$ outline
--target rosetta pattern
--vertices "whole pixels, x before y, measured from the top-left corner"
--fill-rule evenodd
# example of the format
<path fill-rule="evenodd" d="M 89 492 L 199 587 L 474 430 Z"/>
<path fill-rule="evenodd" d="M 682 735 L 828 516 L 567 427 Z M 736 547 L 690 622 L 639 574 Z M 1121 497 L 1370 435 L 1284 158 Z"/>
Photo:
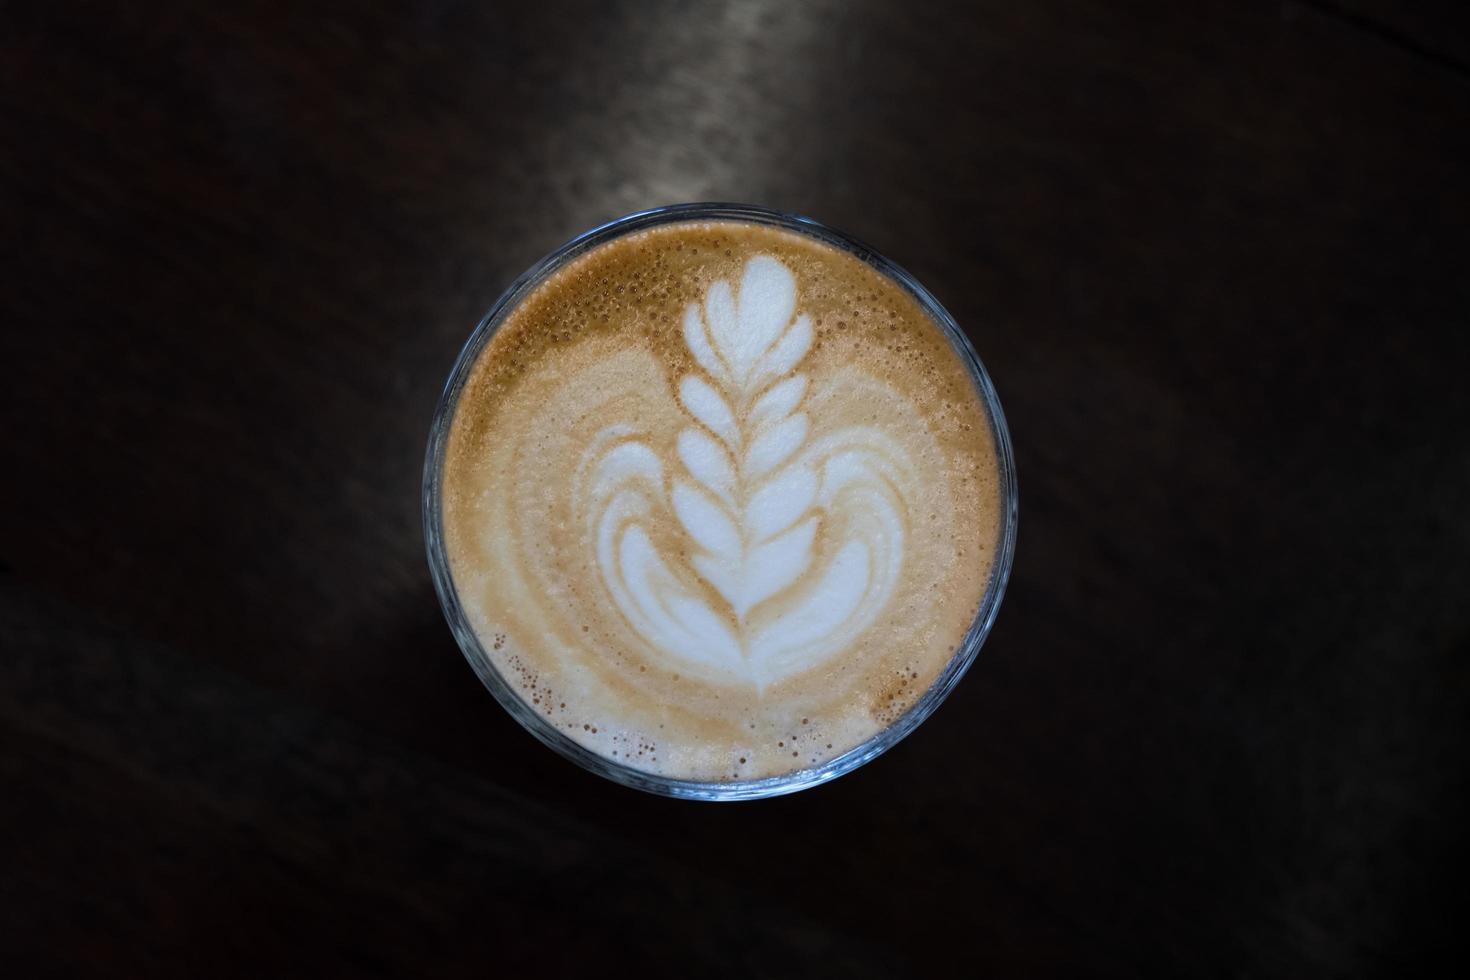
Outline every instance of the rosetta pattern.
<path fill-rule="evenodd" d="M 595 566 L 612 600 L 630 627 L 662 657 L 711 681 L 738 681 L 764 688 L 828 661 L 850 647 L 883 611 L 899 582 L 914 472 L 903 448 L 874 424 L 825 428 L 810 416 L 816 410 L 811 381 L 799 368 L 815 340 L 810 317 L 797 313 L 797 285 L 792 272 L 776 259 L 762 254 L 746 262 L 738 289 L 723 280 L 710 286 L 702 302 L 688 304 L 683 321 L 683 338 L 700 370 L 681 377 L 675 396 L 691 421 L 673 436 L 671 455 L 656 452 L 672 434 L 645 432 L 632 420 L 611 420 L 588 445 L 574 489 L 578 509 L 592 533 Z M 655 544 L 654 527 L 678 527 L 686 544 L 675 555 Z"/>

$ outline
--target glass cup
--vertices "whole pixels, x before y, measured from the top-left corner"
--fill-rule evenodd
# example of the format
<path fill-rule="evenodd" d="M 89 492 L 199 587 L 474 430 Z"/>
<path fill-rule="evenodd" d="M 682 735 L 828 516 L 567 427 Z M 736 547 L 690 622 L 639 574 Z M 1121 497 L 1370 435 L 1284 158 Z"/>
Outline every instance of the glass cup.
<path fill-rule="evenodd" d="M 422 494 L 423 521 L 429 565 L 439 601 L 458 644 L 477 675 L 502 706 L 537 739 L 580 766 L 623 785 L 666 796 L 713 801 L 754 799 L 791 793 L 830 781 L 876 758 L 914 730 L 945 699 L 975 659 L 994 622 L 1011 570 L 1017 527 L 1017 488 L 1011 445 L 1000 402 L 981 361 L 965 335 L 942 305 L 904 270 L 860 242 L 808 218 L 743 204 L 695 203 L 662 207 L 630 214 L 590 230 L 559 247 L 522 275 L 505 291 L 478 324 L 456 360 L 438 404 L 430 429 Z M 573 741 L 525 703 L 496 668 L 467 620 L 452 578 L 443 542 L 441 476 L 448 436 L 460 394 L 474 364 L 505 319 L 533 289 L 581 254 L 627 234 L 668 223 L 727 220 L 766 225 L 807 236 L 852 254 L 907 291 L 943 333 L 968 370 L 987 415 L 997 456 L 1000 488 L 1000 529 L 988 583 L 974 619 L 953 656 L 930 687 L 903 715 L 859 745 L 820 764 L 781 775 L 742 781 L 693 781 L 649 773 L 601 755 Z"/>

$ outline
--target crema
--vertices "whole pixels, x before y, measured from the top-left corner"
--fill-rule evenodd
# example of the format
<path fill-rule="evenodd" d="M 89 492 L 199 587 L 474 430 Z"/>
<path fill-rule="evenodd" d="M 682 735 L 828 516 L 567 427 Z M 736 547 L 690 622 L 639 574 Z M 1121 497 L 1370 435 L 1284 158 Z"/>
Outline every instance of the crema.
<path fill-rule="evenodd" d="M 502 680 L 545 723 L 610 761 L 651 774 L 697 781 L 754 780 L 819 765 L 883 731 L 935 683 L 976 619 L 1000 546 L 1002 487 L 994 433 L 971 373 L 943 333 L 904 287 L 845 250 L 793 231 L 732 219 L 666 223 L 604 242 L 567 262 L 522 298 L 470 366 L 453 411 L 440 474 L 443 546 L 463 613 Z"/>

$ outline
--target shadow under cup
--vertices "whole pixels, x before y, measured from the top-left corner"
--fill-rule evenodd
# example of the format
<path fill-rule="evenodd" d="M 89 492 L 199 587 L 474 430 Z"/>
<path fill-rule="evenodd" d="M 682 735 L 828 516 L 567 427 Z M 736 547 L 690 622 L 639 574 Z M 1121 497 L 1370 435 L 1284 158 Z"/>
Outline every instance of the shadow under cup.
<path fill-rule="evenodd" d="M 1017 527 L 1017 489 L 1010 439 L 999 400 L 977 353 L 949 314 L 928 291 L 903 270 L 863 244 L 810 219 L 746 205 L 728 204 L 684 204 L 637 212 L 595 228 L 561 246 L 517 279 L 482 319 L 460 353 L 443 391 L 431 426 L 424 477 L 422 505 L 427 554 L 436 591 L 449 624 L 468 662 L 501 705 L 540 741 L 584 768 L 621 784 L 660 795 L 711 801 L 754 799 L 796 792 L 841 776 L 877 757 L 911 732 L 937 708 L 974 661 L 989 632 L 1002 599 L 1012 563 Z M 568 263 L 602 245 L 627 234 L 667 224 L 722 220 L 759 224 L 807 236 L 855 256 L 904 289 L 940 329 L 965 367 L 985 408 L 997 457 L 1000 525 L 988 581 L 974 619 L 955 652 L 928 690 L 901 716 L 857 746 L 818 765 L 760 779 L 703 782 L 673 778 L 642 771 L 591 750 L 571 739 L 529 706 L 499 672 L 468 622 L 451 574 L 443 538 L 441 479 L 449 434 L 461 392 L 479 356 L 508 316 L 532 290 Z"/>

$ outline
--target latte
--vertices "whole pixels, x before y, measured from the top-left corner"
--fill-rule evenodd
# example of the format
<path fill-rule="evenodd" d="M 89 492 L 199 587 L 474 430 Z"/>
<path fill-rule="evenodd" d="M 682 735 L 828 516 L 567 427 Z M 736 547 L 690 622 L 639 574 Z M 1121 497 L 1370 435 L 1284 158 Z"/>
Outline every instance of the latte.
<path fill-rule="evenodd" d="M 670 779 L 715 782 L 756 780 L 820 766 L 866 742 L 904 715 L 945 672 L 977 620 L 1002 545 L 1005 495 L 995 429 L 967 364 L 915 298 L 898 283 L 844 249 L 793 230 L 739 220 L 689 220 L 656 225 L 604 241 L 565 262 L 520 298 L 466 370 L 452 410 L 438 475 L 442 546 L 458 604 L 491 669 L 528 715 L 613 765 Z"/>

